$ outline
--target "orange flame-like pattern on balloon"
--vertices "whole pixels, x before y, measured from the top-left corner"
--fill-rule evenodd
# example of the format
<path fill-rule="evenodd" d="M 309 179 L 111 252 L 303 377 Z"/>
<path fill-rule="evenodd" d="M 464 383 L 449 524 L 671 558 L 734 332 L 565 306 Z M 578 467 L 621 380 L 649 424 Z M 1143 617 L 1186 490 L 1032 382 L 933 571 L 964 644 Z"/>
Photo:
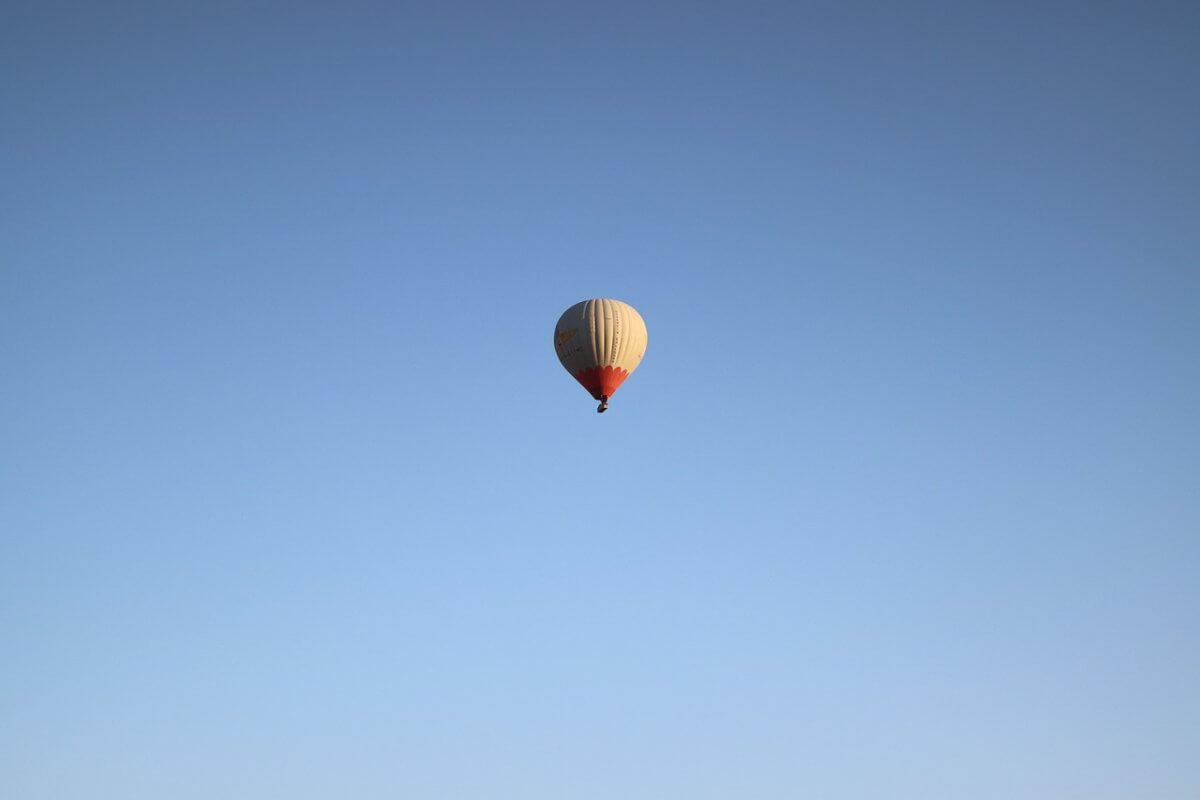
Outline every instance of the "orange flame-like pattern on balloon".
<path fill-rule="evenodd" d="M 611 397 L 629 374 L 627 370 L 617 367 L 607 365 L 602 367 L 593 367 L 579 371 L 574 376 L 585 389 L 590 392 L 594 399 L 600 400 L 604 396 Z"/>

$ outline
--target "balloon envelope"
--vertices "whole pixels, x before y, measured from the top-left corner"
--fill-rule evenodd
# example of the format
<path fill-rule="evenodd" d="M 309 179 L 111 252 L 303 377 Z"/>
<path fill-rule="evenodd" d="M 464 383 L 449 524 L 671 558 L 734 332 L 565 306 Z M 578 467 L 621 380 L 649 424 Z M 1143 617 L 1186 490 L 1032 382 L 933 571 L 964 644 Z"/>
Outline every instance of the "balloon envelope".
<path fill-rule="evenodd" d="M 601 401 L 600 411 L 605 410 L 607 400 L 637 367 L 644 356 L 647 343 L 646 326 L 640 314 L 631 306 L 621 301 L 606 298 L 584 300 L 572 306 L 563 313 L 555 327 L 554 342 L 557 355 L 564 368 L 596 399 Z"/>

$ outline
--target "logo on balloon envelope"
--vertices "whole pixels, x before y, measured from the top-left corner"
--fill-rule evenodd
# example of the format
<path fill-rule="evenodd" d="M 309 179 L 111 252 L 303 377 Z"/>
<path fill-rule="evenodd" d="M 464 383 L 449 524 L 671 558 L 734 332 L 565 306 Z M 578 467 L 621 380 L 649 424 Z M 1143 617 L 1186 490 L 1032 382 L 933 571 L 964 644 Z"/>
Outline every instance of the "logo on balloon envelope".
<path fill-rule="evenodd" d="M 558 351 L 560 359 L 580 352 L 583 350 L 581 343 L 570 349 L 566 349 L 570 340 L 576 336 L 578 332 L 578 328 L 571 329 L 562 331 L 556 335 L 555 342 L 555 346 Z"/>

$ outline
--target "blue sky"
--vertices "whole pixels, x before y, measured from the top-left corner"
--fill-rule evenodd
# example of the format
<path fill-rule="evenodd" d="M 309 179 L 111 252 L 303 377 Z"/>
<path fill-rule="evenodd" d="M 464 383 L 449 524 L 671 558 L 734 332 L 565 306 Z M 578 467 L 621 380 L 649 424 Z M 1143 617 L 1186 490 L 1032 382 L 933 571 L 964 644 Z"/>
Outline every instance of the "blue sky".
<path fill-rule="evenodd" d="M 1194 798 L 1200 791 L 1200 542 L 1200 261 L 1200 14 L 1192 3 L 924 4 L 135 4 L 8 3 L 0 17 L 0 358 L 0 625 L 0 794 L 14 798 L 921 798 Z M 603 414 L 556 362 L 550 333 L 565 307 L 597 295 L 634 304 L 649 327 L 648 355 Z"/>

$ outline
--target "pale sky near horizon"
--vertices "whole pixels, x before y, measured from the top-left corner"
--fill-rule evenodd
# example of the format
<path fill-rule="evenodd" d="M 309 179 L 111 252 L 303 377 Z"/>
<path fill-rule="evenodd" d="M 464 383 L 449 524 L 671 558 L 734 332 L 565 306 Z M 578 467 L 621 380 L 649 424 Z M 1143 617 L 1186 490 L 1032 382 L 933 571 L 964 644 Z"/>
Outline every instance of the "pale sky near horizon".
<path fill-rule="evenodd" d="M 1200 358 L 1200 7 L 1192 3 L 311 3 L 45 3 L 5 3 L 0 23 L 0 796 L 14 800 L 262 798 L 798 798 L 1191 800 L 1200 795 Z M 648 354 L 603 414 L 556 362 L 550 334 L 565 307 L 601 295 L 635 305 L 649 326 Z"/>

